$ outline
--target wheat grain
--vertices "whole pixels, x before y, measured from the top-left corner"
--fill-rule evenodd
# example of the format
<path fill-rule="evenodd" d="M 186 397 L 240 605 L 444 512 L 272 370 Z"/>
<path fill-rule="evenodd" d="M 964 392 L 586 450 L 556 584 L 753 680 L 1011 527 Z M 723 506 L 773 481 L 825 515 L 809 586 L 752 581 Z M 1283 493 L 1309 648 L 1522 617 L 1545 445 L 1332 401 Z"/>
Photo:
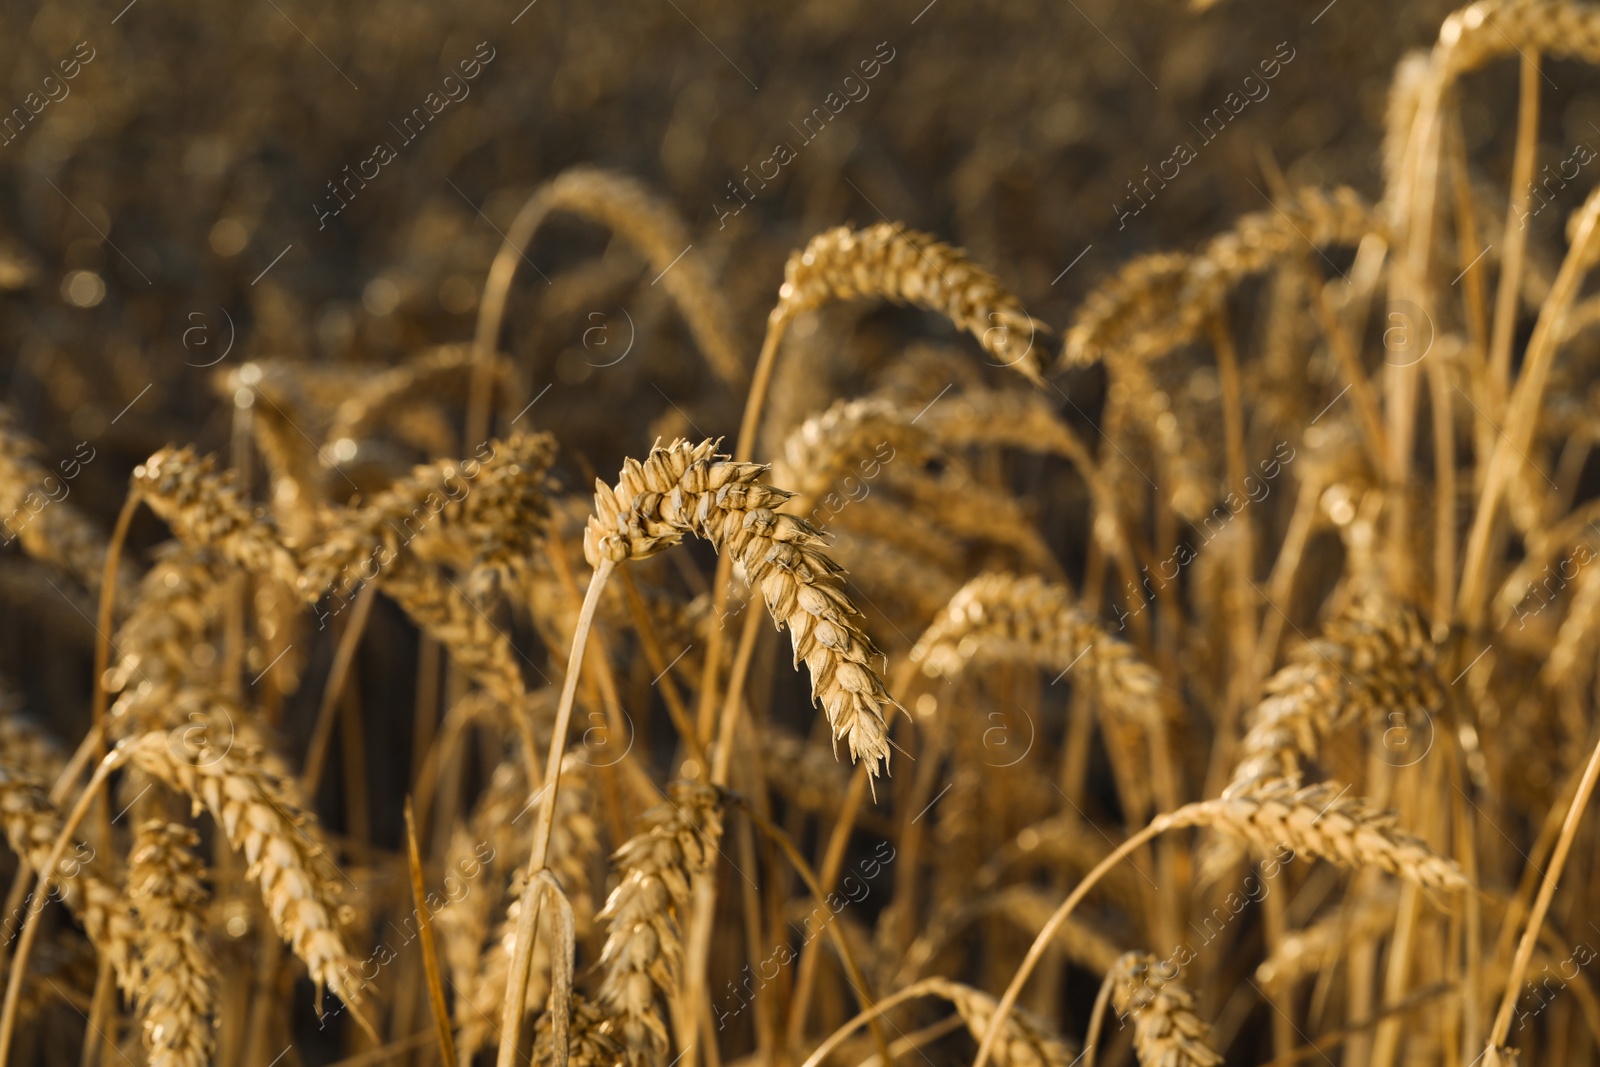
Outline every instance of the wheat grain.
<path fill-rule="evenodd" d="M 1209 1026 L 1195 1014 L 1193 994 L 1177 983 L 1160 975 L 1156 957 L 1147 953 L 1129 953 L 1124 955 L 1109 977 L 1112 984 L 1112 1001 L 1118 1013 L 1134 1021 L 1134 1045 L 1142 1067 L 1213 1067 L 1224 1059 L 1208 1044 Z"/>
<path fill-rule="evenodd" d="M 885 709 L 893 705 L 881 681 L 869 665 L 876 652 L 856 621 L 860 614 L 836 583 L 839 568 L 819 548 L 821 540 L 809 522 L 774 512 L 791 494 L 756 481 L 767 470 L 763 465 L 731 462 L 716 453 L 714 440 L 693 446 L 681 441 L 654 449 L 644 463 L 629 458 L 614 489 L 597 481 L 594 512 L 585 531 L 584 548 L 590 564 L 643 558 L 677 544 L 687 532 L 704 538 L 742 564 L 753 587 L 760 588 L 772 618 L 790 631 L 796 666 L 803 659 L 811 672 L 813 696 L 824 708 L 835 739 L 846 739 L 852 758 L 865 760 L 874 771 L 880 758 L 887 767 L 889 754 Z"/>
<path fill-rule="evenodd" d="M 189 828 L 155 819 L 139 825 L 129 861 L 128 896 L 138 918 L 140 961 L 144 977 L 139 992 L 144 1043 L 151 1067 L 201 1067 L 210 1062 L 213 1043 L 210 1020 L 215 975 L 205 943 L 204 908 L 208 896 L 201 882 L 203 869 L 191 852 L 198 844 L 198 836 Z"/>
<path fill-rule="evenodd" d="M 678 782 L 669 788 L 668 802 L 646 813 L 641 820 L 644 827 L 618 849 L 612 861 L 622 877 L 598 918 L 608 922 L 608 934 L 598 963 L 604 974 L 598 998 L 626 1047 L 630 1063 L 639 1065 L 667 1047 L 668 1035 L 657 997 L 672 995 L 682 963 L 679 912 L 688 901 L 691 880 L 712 866 L 714 843 L 721 835 L 721 795 L 709 786 Z M 680 1039 L 692 1041 L 694 1035 L 680 1035 Z"/>
<path fill-rule="evenodd" d="M 965 253 L 926 234 L 884 222 L 857 231 L 841 226 L 821 233 L 789 258 L 774 317 L 787 318 L 833 301 L 875 297 L 939 312 L 973 336 L 1001 365 L 1012 366 L 1037 384 L 1043 381 L 1042 338 L 1047 329 L 1031 317 L 1017 300 L 987 271 L 970 260 Z"/>

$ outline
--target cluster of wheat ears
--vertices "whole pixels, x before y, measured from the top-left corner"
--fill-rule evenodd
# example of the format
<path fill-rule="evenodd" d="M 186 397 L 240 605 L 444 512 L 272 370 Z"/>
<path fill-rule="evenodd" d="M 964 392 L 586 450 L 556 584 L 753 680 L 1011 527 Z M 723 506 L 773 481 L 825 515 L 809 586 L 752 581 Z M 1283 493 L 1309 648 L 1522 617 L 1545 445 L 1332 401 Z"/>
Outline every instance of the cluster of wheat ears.
<path fill-rule="evenodd" d="M 998 279 L 951 245 L 893 223 L 825 231 L 790 257 L 757 359 L 745 360 L 724 295 L 674 210 L 633 180 L 589 167 L 561 174 L 526 202 L 488 274 L 476 337 L 373 376 L 267 360 L 218 371 L 235 425 L 232 466 L 171 446 L 135 468 L 116 529 L 104 531 L 69 499 L 36 506 L 46 469 L 9 414 L 0 419 L 0 514 L 21 515 L 20 549 L 99 599 L 92 727 L 71 752 L 20 700 L 0 711 L 0 822 L 19 864 L 5 906 L 0 1061 L 61 1058 L 60 1018 L 82 1022 L 82 1063 L 295 1063 L 308 1016 L 341 1034 L 350 1064 L 396 1060 L 644 1067 L 945 1061 L 1011 1067 L 1249 1063 L 1591 1063 L 1600 1049 L 1600 1002 L 1591 983 L 1600 822 L 1584 819 L 1600 768 L 1600 575 L 1591 455 L 1599 298 L 1580 294 L 1600 250 L 1600 192 L 1573 212 L 1559 260 L 1524 223 L 1536 157 L 1541 57 L 1600 62 L 1600 7 L 1547 0 L 1485 0 L 1449 16 L 1433 49 L 1405 58 L 1390 93 L 1381 196 L 1278 185 L 1271 204 L 1193 251 L 1136 258 L 1101 283 L 1062 335 L 1031 316 Z M 582 496 L 558 489 L 559 450 L 498 343 L 513 276 L 537 230 L 555 212 L 599 222 L 644 252 L 717 380 L 748 398 L 729 439 L 664 440 Z M 943 316 L 971 338 L 914 345 L 859 396 L 793 414 L 773 387 L 833 303 L 884 300 Z M 1478 178 L 1459 119 L 1462 76 L 1499 59 L 1522 63 L 1521 98 L 1509 198 Z M 364 787 L 359 737 L 374 717 L 412 731 L 405 840 L 390 851 L 349 830 Z M 418 630 L 416 714 L 362 704 L 352 668 L 380 595 Z M 357 492 L 344 465 L 408 423 L 450 426 L 461 452 Z M 332 655 L 305 751 L 283 745 L 279 719 L 319 641 Z M 1073 560 L 1019 488 L 1019 470 L 1066 485 L 1084 550 Z M 343 755 L 344 834 L 329 833 L 312 809 L 336 747 Z M 141 507 L 165 522 L 173 539 L 144 560 L 122 546 Z M 1107 389 L 1093 422 L 1056 382 L 1098 364 Z M 775 656 L 786 631 L 794 673 Z"/>

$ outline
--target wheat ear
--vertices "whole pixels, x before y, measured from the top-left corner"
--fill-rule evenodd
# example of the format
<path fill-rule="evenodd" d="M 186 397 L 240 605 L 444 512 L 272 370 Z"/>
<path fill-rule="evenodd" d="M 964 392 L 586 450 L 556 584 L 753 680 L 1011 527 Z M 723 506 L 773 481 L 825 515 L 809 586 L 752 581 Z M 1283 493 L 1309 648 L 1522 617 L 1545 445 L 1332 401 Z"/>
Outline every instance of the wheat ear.
<path fill-rule="evenodd" d="M 185 544 L 212 547 L 238 565 L 253 572 L 270 575 L 294 588 L 301 571 L 265 512 L 247 500 L 239 487 L 237 472 L 231 469 L 217 471 L 215 456 L 198 457 L 192 449 L 163 448 L 133 470 L 132 482 L 136 491 Z"/>
<path fill-rule="evenodd" d="M 1286 665 L 1266 683 L 1266 696 L 1251 714 L 1228 794 L 1249 788 L 1255 783 L 1300 775 L 1304 761 L 1317 758 L 1322 739 L 1353 724 L 1380 721 L 1383 715 L 1398 712 L 1409 722 L 1439 709 L 1444 689 L 1434 672 L 1435 650 L 1424 620 L 1411 608 L 1376 596 L 1359 599 L 1327 625 L 1322 636 L 1297 648 Z"/>
<path fill-rule="evenodd" d="M 1100 622 L 1076 607 L 1070 589 L 1038 578 L 1001 573 L 980 575 L 963 587 L 922 635 L 910 655 L 930 678 L 959 676 L 971 663 L 1028 662 L 1050 670 L 1076 670 L 1075 678 L 1088 677 L 1096 695 L 1111 715 L 1149 730 L 1161 730 L 1164 720 L 1159 699 L 1160 679 L 1154 669 L 1140 659 L 1132 646 L 1106 632 Z"/>
<path fill-rule="evenodd" d="M 1208 1044 L 1209 1026 L 1194 1013 L 1194 995 L 1181 985 L 1157 975 L 1157 957 L 1146 953 L 1128 953 L 1119 960 L 1108 980 L 1112 981 L 1112 1002 L 1119 1014 L 1132 1018 L 1134 1025 L 1134 1045 L 1142 1067 L 1214 1067 L 1224 1059 Z"/>
<path fill-rule="evenodd" d="M 1074 1050 L 1064 1041 L 1050 1032 L 1043 1022 L 1020 1012 L 1013 1012 L 1004 1027 L 993 1056 L 998 1067 L 1068 1067 L 1075 1062 Z M 962 983 L 937 978 L 928 980 L 929 991 L 944 997 L 953 1005 L 975 1040 L 981 1040 L 991 1026 L 997 1001 L 992 995 Z"/>
<path fill-rule="evenodd" d="M 481 302 L 474 340 L 475 368 L 467 425 L 467 447 L 484 438 L 488 429 L 490 376 L 511 283 L 537 230 L 551 213 L 563 210 L 605 225 L 640 248 L 677 306 L 713 372 L 732 387 L 743 385 L 747 377 L 735 338 L 726 325 L 735 321 L 710 273 L 699 256 L 684 256 L 692 241 L 678 212 L 637 180 L 623 174 L 589 166 L 571 168 L 535 191 L 520 209 L 492 263 Z"/>
<path fill-rule="evenodd" d="M 689 901 L 691 880 L 712 865 L 714 843 L 721 834 L 721 793 L 710 786 L 679 782 L 669 788 L 669 801 L 642 816 L 644 828 L 617 850 L 613 862 L 622 877 L 599 916 L 610 925 L 599 963 L 604 973 L 599 999 L 615 1025 L 633 1064 L 642 1064 L 667 1047 L 668 1035 L 657 995 L 669 998 L 675 988 L 683 952 L 678 913 Z M 680 1035 L 680 1040 L 693 1041 L 693 1035 Z"/>
<path fill-rule="evenodd" d="M 678 543 L 686 533 L 702 537 L 744 567 L 752 586 L 760 589 L 774 621 L 790 630 L 796 667 L 803 658 L 811 672 L 813 696 L 824 707 L 834 738 L 846 740 L 853 759 L 864 759 L 872 769 L 889 758 L 886 713 L 893 703 L 869 662 L 877 653 L 858 624 L 859 613 L 838 586 L 839 567 L 822 551 L 819 533 L 805 520 L 774 511 L 792 494 L 757 482 L 767 468 L 758 464 L 733 462 L 716 453 L 716 440 L 693 445 L 681 441 L 655 448 L 644 462 L 628 459 L 614 488 L 597 482 L 595 512 L 585 531 L 584 548 L 591 566 L 647 557 Z"/>
<path fill-rule="evenodd" d="M 151 1067 L 202 1067 L 210 1061 L 213 1044 L 211 1020 L 215 974 L 205 942 L 205 906 L 208 896 L 202 884 L 203 868 L 191 851 L 198 845 L 198 836 L 192 829 L 155 819 L 139 826 L 129 861 L 128 896 L 138 918 L 140 953 L 143 979 L 139 992 L 144 1043 Z"/>
<path fill-rule="evenodd" d="M 122 895 L 96 875 L 90 864 L 95 852 L 87 843 L 76 842 L 71 854 L 57 862 L 52 884 L 73 913 L 78 917 L 96 950 L 111 962 L 119 985 L 130 997 L 140 986 L 137 962 L 137 927 L 129 915 Z M 0 821 L 11 849 L 37 872 L 45 866 L 63 825 L 63 815 L 50 800 L 45 784 L 19 769 L 0 762 Z"/>
<path fill-rule="evenodd" d="M 1236 791 L 1223 798 L 1193 803 L 1157 820 L 1166 827 L 1203 826 L 1220 830 L 1269 850 L 1280 845 L 1354 869 L 1376 867 L 1425 888 L 1452 891 L 1468 890 L 1471 886 L 1455 862 L 1440 855 L 1419 839 L 1394 829 L 1395 814 L 1377 812 L 1327 782 L 1299 789 L 1293 781 L 1274 780 Z"/>
<path fill-rule="evenodd" d="M 353 1008 L 361 1003 L 360 963 L 342 940 L 337 876 L 313 818 L 294 803 L 288 782 L 279 781 L 244 744 L 231 741 L 225 723 L 236 718 L 207 694 L 191 700 L 191 726 L 144 734 L 131 742 L 127 752 L 135 766 L 209 811 L 235 850 L 241 852 L 249 864 L 247 875 L 258 884 L 275 928 L 306 966 L 314 983 L 327 987 Z"/>
<path fill-rule="evenodd" d="M 74 469 L 81 467 L 81 457 L 75 456 L 62 460 L 61 474 L 50 470 L 36 460 L 41 447 L 21 431 L 9 407 L 0 404 L 0 546 L 16 540 L 30 557 L 59 567 L 73 576 L 93 593 L 100 588 L 107 550 L 106 535 L 66 497 L 70 480 L 62 477 L 69 463 Z M 58 491 L 64 494 L 58 499 L 53 496 Z"/>

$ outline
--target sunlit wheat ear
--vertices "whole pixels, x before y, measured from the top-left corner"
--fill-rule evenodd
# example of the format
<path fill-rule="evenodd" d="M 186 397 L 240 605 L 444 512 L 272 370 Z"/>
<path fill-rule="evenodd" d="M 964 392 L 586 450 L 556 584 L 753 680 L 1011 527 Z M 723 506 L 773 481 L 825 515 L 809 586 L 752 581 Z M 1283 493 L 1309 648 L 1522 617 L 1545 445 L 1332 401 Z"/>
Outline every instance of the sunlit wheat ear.
<path fill-rule="evenodd" d="M 572 1014 L 568 1038 L 568 1067 L 621 1067 L 629 1058 L 619 1037 L 616 1028 L 603 1009 L 580 994 L 574 994 L 572 1002 Z M 534 1061 L 535 1067 L 552 1067 L 556 1061 L 549 1015 L 540 1015 L 536 1030 Z"/>
<path fill-rule="evenodd" d="M 137 961 L 137 928 L 129 914 L 124 896 L 94 873 L 95 850 L 85 842 L 71 843 L 56 868 L 55 891 L 79 919 L 96 950 L 111 961 L 118 986 L 131 997 L 140 985 Z M 47 862 L 63 824 L 62 813 L 50 802 L 46 785 L 20 769 L 0 762 L 0 819 L 10 848 L 36 870 Z"/>
<path fill-rule="evenodd" d="M 1299 980 L 1319 973 L 1357 947 L 1391 933 L 1395 927 L 1397 896 L 1391 889 L 1367 895 L 1334 908 L 1304 929 L 1291 932 L 1280 939 L 1270 955 L 1256 969 L 1256 979 L 1264 987 L 1279 992 L 1288 991 Z"/>
<path fill-rule="evenodd" d="M 113 646 L 118 653 L 110 669 L 107 690 L 120 694 L 112 706 L 109 729 L 113 739 L 144 730 L 166 728 L 181 721 L 185 713 L 172 698 L 179 687 L 210 685 L 215 679 L 214 651 L 208 640 L 228 571 L 225 561 L 214 551 L 170 542 L 159 548 L 157 561 L 145 575 L 129 605 L 127 618 L 114 634 Z"/>
<path fill-rule="evenodd" d="M 920 637 L 911 655 L 929 677 L 955 677 L 973 663 L 1026 662 L 1085 681 L 1112 715 L 1145 728 L 1161 729 L 1160 678 L 1153 668 L 1141 660 L 1131 645 L 1107 633 L 1099 621 L 1077 608 L 1069 589 L 1036 577 L 1020 577 L 1009 574 L 986 574 L 973 579 L 954 596 L 946 609 Z"/>
<path fill-rule="evenodd" d="M 41 447 L 20 430 L 9 407 L 0 404 L 0 545 L 15 538 L 28 556 L 70 572 L 89 591 L 98 591 L 102 579 L 107 549 L 107 536 L 70 500 L 71 484 L 63 475 L 68 470 L 79 470 L 96 456 L 92 449 L 86 455 L 77 450 L 59 462 L 64 465 L 52 470 L 36 460 Z"/>
<path fill-rule="evenodd" d="M 288 785 L 263 768 L 256 752 L 233 739 L 229 722 L 240 718 L 214 702 L 193 700 L 190 726 L 144 734 L 132 743 L 129 752 L 133 764 L 201 807 L 208 809 L 231 844 L 248 862 L 247 876 L 257 882 L 276 930 L 305 964 L 315 984 L 325 986 L 351 1006 L 361 1003 L 360 962 L 345 945 L 340 928 L 340 876 L 330 859 L 314 817 L 298 807 Z"/>
<path fill-rule="evenodd" d="M 231 469 L 217 472 L 215 456 L 198 457 L 192 449 L 164 448 L 134 469 L 132 480 L 134 488 L 185 544 L 213 547 L 232 562 L 252 572 L 270 575 L 294 588 L 300 571 L 293 555 L 286 547 L 264 511 L 248 501 L 239 489 L 237 472 Z"/>
<path fill-rule="evenodd" d="M 1198 337 L 1206 322 L 1241 281 L 1290 257 L 1306 254 L 1308 242 L 1314 248 L 1353 244 L 1383 228 L 1370 208 L 1352 189 L 1341 187 L 1331 192 L 1318 189 L 1300 189 L 1271 209 L 1241 216 L 1232 229 L 1215 237 L 1195 255 L 1156 254 L 1131 261 L 1087 297 L 1082 310 L 1067 334 L 1062 357 L 1067 364 L 1084 365 L 1101 360 L 1146 362 Z"/>
<path fill-rule="evenodd" d="M 1563 0 L 1482 0 L 1453 12 L 1441 26 L 1436 58 L 1453 76 L 1477 68 L 1494 59 L 1524 51 L 1534 51 L 1555 58 L 1573 58 L 1593 62 L 1600 61 L 1600 11 L 1594 5 Z"/>
<path fill-rule="evenodd" d="M 211 1020 L 215 974 L 205 942 L 205 907 L 208 895 L 202 883 L 203 868 L 193 853 L 199 836 L 187 827 L 151 819 L 138 828 L 129 863 L 128 896 L 137 916 L 143 982 L 139 991 L 144 1043 L 151 1067 L 201 1067 L 210 1062 L 213 1043 Z"/>
<path fill-rule="evenodd" d="M 800 497 L 790 511 L 800 515 L 819 506 L 839 513 L 840 521 L 886 540 L 897 541 L 922 550 L 928 534 L 948 534 L 1012 549 L 1029 565 L 1052 569 L 1056 566 L 1047 546 L 1016 501 L 983 485 L 959 458 L 945 452 L 928 430 L 917 425 L 919 415 L 880 397 L 837 401 L 825 411 L 807 419 L 785 441 L 782 459 L 773 466 L 775 476 Z M 875 487 L 895 497 L 887 506 L 868 498 Z M 936 475 L 928 472 L 928 461 L 938 459 L 941 469 Z M 907 505 L 927 521 L 908 521 Z"/>
<path fill-rule="evenodd" d="M 1075 1050 L 1067 1043 L 1053 1034 L 1043 1022 L 1014 1009 L 1005 1020 L 1003 1033 L 993 1046 L 992 1061 L 1000 1067 L 1069 1067 L 1075 1060 Z M 944 997 L 954 1006 L 975 1040 L 981 1040 L 988 1030 L 998 1000 L 989 994 L 958 982 L 941 979 L 929 979 L 928 990 Z"/>
<path fill-rule="evenodd" d="M 660 1002 L 675 989 L 683 957 L 680 911 L 687 904 L 692 879 L 714 863 L 714 843 L 721 835 L 721 794 L 710 786 L 677 782 L 669 787 L 668 801 L 642 816 L 643 829 L 619 848 L 612 859 L 621 877 L 598 918 L 608 922 L 608 934 L 598 964 L 604 975 L 598 998 L 628 1050 L 629 1063 L 642 1064 L 666 1049 L 669 1037 Z"/>
<path fill-rule="evenodd" d="M 1426 718 L 1439 709 L 1444 691 L 1434 671 L 1435 649 L 1423 619 L 1409 606 L 1370 595 L 1359 600 L 1327 626 L 1323 635 L 1295 649 L 1289 662 L 1266 683 L 1266 696 L 1250 715 L 1232 781 L 1224 795 L 1248 788 L 1255 782 L 1299 776 L 1305 762 L 1317 758 L 1323 739 L 1336 731 L 1382 725 L 1392 729 L 1398 712 L 1406 730 L 1426 734 Z"/>
<path fill-rule="evenodd" d="M 796 667 L 803 658 L 811 672 L 813 697 L 823 705 L 835 739 L 846 739 L 853 759 L 864 759 L 874 771 L 880 759 L 887 766 L 889 755 L 886 713 L 893 703 L 870 663 L 878 654 L 860 627 L 858 611 L 839 587 L 839 567 L 821 550 L 822 539 L 807 521 L 775 511 L 791 494 L 757 482 L 767 469 L 761 464 L 731 462 L 716 453 L 715 440 L 693 445 L 681 441 L 654 449 L 644 462 L 628 459 L 614 488 L 597 482 L 595 508 L 584 535 L 585 554 L 591 565 L 644 558 L 677 544 L 688 533 L 705 538 L 744 567 L 752 586 L 760 589 L 773 620 L 790 631 Z"/>
<path fill-rule="evenodd" d="M 480 307 L 475 343 L 480 359 L 495 349 L 511 281 L 540 225 L 554 212 L 568 212 L 604 225 L 637 247 L 644 255 L 662 287 L 674 301 L 713 372 L 731 387 L 740 388 L 748 380 L 736 337 L 728 325 L 736 320 L 699 253 L 685 255 L 694 240 L 677 210 L 642 183 L 628 175 L 591 166 L 579 166 L 567 170 L 534 192 L 518 213 L 493 263 Z"/>
<path fill-rule="evenodd" d="M 1427 888 L 1457 891 L 1471 888 L 1456 862 L 1434 852 L 1424 841 L 1396 829 L 1394 812 L 1380 813 L 1328 782 L 1299 789 L 1293 781 L 1278 780 L 1260 783 L 1218 799 L 1193 803 L 1153 821 L 1162 829 L 1199 825 L 1232 834 L 1282 858 L 1284 849 L 1356 869 L 1375 867 Z"/>
<path fill-rule="evenodd" d="M 1183 342 L 1174 309 L 1191 257 L 1176 253 L 1161 253 L 1132 259 L 1088 294 L 1066 335 L 1062 359 L 1069 365 L 1088 365 L 1125 351 L 1135 355 L 1147 350 L 1167 350 Z"/>
<path fill-rule="evenodd" d="M 8 765 L 14 768 L 26 768 L 29 776 L 42 783 L 54 783 L 64 768 L 66 760 L 59 744 L 36 720 L 22 713 L 22 699 L 14 694 L 4 683 L 0 681 L 0 766 Z"/>
<path fill-rule="evenodd" d="M 864 298 L 880 298 L 941 313 L 977 339 L 999 364 L 1013 367 L 1036 383 L 1042 382 L 1046 326 L 1030 317 L 1020 302 L 992 274 L 969 259 L 964 252 L 924 233 L 884 222 L 857 231 L 841 226 L 821 233 L 789 258 L 774 317 L 787 317 L 831 302 Z"/>
<path fill-rule="evenodd" d="M 1163 979 L 1157 974 L 1158 960 L 1153 954 L 1128 952 L 1118 963 L 1112 974 L 1112 1002 L 1119 1015 L 1132 1018 L 1134 1026 L 1134 1047 L 1142 1067 L 1214 1067 L 1224 1059 L 1208 1043 L 1210 1027 L 1195 1014 L 1193 994 L 1175 982 Z"/>

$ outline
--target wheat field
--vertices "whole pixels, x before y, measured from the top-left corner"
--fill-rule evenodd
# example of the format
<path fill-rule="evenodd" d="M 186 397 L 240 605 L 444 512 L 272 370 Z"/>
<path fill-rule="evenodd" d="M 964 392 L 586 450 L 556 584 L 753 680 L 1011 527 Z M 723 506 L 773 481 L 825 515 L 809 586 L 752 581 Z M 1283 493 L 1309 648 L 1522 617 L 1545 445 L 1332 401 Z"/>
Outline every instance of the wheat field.
<path fill-rule="evenodd" d="M 109 12 L 69 2 L 2 15 L 17 107 L 0 134 L 0 825 L 5 832 L 0 1065 L 583 1067 L 1142 1067 L 1589 1064 L 1600 1058 L 1600 816 L 1600 526 L 1599 188 L 1600 5 L 1550 0 L 1258 9 L 1247 0 L 869 9 L 841 1 L 762 13 L 709 2 L 621 18 L 603 4 L 372 10 L 237 9 L 238 26 L 154 0 Z"/>

